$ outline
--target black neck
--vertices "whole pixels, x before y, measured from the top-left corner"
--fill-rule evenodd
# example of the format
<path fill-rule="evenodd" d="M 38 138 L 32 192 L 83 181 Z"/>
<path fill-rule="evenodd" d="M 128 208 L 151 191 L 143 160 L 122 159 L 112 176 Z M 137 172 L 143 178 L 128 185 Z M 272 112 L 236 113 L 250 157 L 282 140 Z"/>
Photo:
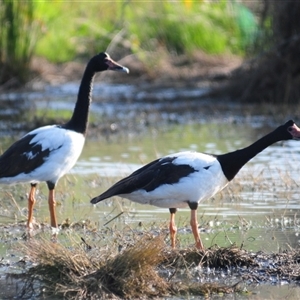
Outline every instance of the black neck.
<path fill-rule="evenodd" d="M 275 130 L 267 135 L 263 137 L 251 145 L 245 148 L 236 151 L 221 155 L 216 156 L 221 165 L 224 174 L 229 181 L 233 179 L 242 167 L 250 160 L 259 153 L 265 149 L 272 144 L 280 140 L 282 140 L 276 136 Z"/>
<path fill-rule="evenodd" d="M 74 109 L 73 114 L 69 122 L 64 125 L 65 128 L 81 133 L 85 135 L 87 130 L 89 109 L 91 101 L 91 96 L 93 83 L 93 79 L 95 75 L 95 72 L 92 67 L 88 64 L 85 70 L 79 89 L 77 101 Z"/>

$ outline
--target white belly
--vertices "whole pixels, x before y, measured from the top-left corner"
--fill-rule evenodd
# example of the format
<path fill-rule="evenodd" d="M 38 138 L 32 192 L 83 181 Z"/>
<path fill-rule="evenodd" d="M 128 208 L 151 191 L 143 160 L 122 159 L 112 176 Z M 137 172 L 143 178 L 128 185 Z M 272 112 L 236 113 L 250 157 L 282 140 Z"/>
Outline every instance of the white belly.
<path fill-rule="evenodd" d="M 213 196 L 224 188 L 229 182 L 222 172 L 218 163 L 209 169 L 193 173 L 188 176 L 181 179 L 178 183 L 172 184 L 164 184 L 152 191 L 148 192 L 144 190 L 138 190 L 129 194 L 119 196 L 121 196 L 137 203 L 148 204 L 164 208 L 183 208 L 188 206 L 188 202 L 199 203 Z"/>

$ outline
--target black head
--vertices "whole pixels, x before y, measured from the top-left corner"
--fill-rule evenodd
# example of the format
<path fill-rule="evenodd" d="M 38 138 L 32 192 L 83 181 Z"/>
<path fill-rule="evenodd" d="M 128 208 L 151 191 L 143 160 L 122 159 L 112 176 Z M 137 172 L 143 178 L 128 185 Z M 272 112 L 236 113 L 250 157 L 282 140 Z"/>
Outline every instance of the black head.
<path fill-rule="evenodd" d="M 129 69 L 117 63 L 113 60 L 110 57 L 106 52 L 102 52 L 90 59 L 90 64 L 92 64 L 95 71 L 96 72 L 98 72 L 108 70 L 124 72 L 129 73 Z"/>
<path fill-rule="evenodd" d="M 292 139 L 296 140 L 300 140 L 300 129 L 295 123 L 293 120 L 289 120 L 283 125 L 282 125 L 276 129 L 282 134 L 282 140 L 288 140 Z"/>

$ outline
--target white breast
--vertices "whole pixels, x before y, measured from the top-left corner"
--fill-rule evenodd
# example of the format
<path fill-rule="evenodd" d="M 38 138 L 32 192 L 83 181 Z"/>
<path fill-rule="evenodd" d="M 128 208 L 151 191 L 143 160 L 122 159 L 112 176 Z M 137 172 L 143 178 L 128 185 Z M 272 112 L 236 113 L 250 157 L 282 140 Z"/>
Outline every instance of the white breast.
<path fill-rule="evenodd" d="M 45 138 L 42 142 L 43 147 L 50 149 L 51 151 L 49 158 L 45 162 L 42 166 L 38 168 L 31 174 L 32 178 L 36 177 L 41 178 L 41 181 L 49 181 L 56 182 L 59 178 L 65 174 L 70 171 L 77 161 L 82 151 L 84 145 L 85 139 L 83 135 L 74 131 L 58 128 L 52 132 L 53 136 L 53 143 L 49 143 L 49 140 Z"/>

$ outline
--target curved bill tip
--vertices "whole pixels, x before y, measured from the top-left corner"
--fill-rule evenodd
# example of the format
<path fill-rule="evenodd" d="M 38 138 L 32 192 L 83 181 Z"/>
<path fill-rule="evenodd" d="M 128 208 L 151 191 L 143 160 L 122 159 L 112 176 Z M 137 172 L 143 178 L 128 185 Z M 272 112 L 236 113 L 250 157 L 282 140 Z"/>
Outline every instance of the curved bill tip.
<path fill-rule="evenodd" d="M 127 67 L 122 67 L 124 68 L 121 70 L 119 70 L 128 74 L 129 73 L 129 69 Z"/>
<path fill-rule="evenodd" d="M 293 139 L 298 140 L 300 140 L 300 128 L 294 123 L 292 127 L 291 125 L 291 129 L 290 131 L 293 137 Z"/>
<path fill-rule="evenodd" d="M 95 204 L 99 202 L 98 200 L 97 202 L 97 197 L 95 197 L 89 201 L 91 202 L 89 203 Z"/>
<path fill-rule="evenodd" d="M 115 65 L 111 67 L 108 68 L 111 70 L 115 71 L 124 72 L 128 74 L 129 73 L 129 69 L 126 67 L 119 65 Z"/>
<path fill-rule="evenodd" d="M 106 60 L 106 64 L 108 65 L 108 70 L 117 71 L 128 73 L 129 73 L 129 69 L 128 68 L 121 65 L 109 58 L 109 59 Z"/>

